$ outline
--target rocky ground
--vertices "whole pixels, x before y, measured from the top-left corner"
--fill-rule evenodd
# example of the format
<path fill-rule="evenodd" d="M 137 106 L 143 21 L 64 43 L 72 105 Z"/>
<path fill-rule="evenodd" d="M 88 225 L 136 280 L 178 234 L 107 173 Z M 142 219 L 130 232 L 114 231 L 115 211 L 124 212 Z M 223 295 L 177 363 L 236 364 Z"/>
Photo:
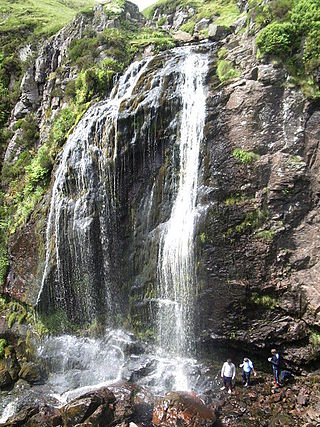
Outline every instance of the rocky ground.
<path fill-rule="evenodd" d="M 243 387 L 241 383 L 236 385 L 233 395 L 230 396 L 224 392 L 219 393 L 217 405 L 219 410 L 219 421 L 223 427 L 225 425 L 230 427 L 249 426 L 294 426 L 315 427 L 320 425 L 320 372 L 304 377 L 296 377 L 291 382 L 284 385 L 279 388 L 274 389 L 272 375 L 258 374 L 256 378 L 253 378 L 252 385 L 248 388 Z"/>
<path fill-rule="evenodd" d="M 250 387 L 246 388 L 238 381 L 231 396 L 224 391 L 220 391 L 216 394 L 208 395 L 208 404 L 204 405 L 199 398 L 192 393 L 174 392 L 168 393 L 164 399 L 156 399 L 143 389 L 132 384 L 126 383 L 119 383 L 108 388 L 103 388 L 86 394 L 75 399 L 59 409 L 46 406 L 32 405 L 23 409 L 15 416 L 9 419 L 3 426 L 66 426 L 137 427 L 170 426 L 193 427 L 229 426 L 234 427 L 257 426 L 318 427 L 320 423 L 320 371 L 304 377 L 295 377 L 291 382 L 274 389 L 272 375 L 260 373 L 253 379 Z"/>

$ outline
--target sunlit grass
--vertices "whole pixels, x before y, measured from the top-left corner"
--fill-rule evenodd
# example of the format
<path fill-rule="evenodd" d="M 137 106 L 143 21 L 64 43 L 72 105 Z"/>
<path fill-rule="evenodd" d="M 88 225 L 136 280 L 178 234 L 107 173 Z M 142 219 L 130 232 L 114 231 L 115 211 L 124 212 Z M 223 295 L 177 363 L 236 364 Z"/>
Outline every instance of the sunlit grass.
<path fill-rule="evenodd" d="M 92 6 L 97 3 L 95 0 L 22 0 L 9 1 L 11 0 L 1 0 L 0 7 L 0 31 L 16 30 L 22 28 L 28 28 L 33 29 L 36 34 L 53 34 L 67 23 L 80 11 Z"/>

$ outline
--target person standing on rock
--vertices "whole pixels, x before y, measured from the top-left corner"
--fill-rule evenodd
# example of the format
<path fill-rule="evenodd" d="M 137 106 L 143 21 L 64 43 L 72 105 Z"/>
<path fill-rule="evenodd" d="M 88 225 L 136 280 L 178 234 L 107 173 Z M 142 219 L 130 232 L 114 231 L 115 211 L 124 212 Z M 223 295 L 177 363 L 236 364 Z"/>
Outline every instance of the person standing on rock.
<path fill-rule="evenodd" d="M 223 380 L 223 387 L 221 387 L 221 390 L 228 388 L 228 393 L 231 394 L 232 392 L 232 381 L 234 380 L 236 373 L 235 365 L 233 364 L 231 359 L 229 357 L 226 362 L 223 364 L 221 372 L 221 376 Z"/>
<path fill-rule="evenodd" d="M 242 374 L 244 385 L 245 387 L 249 386 L 251 372 L 253 372 L 254 376 L 256 376 L 256 372 L 255 372 L 253 364 L 251 360 L 246 357 L 245 357 L 242 364 L 238 365 L 243 369 Z"/>
<path fill-rule="evenodd" d="M 269 356 L 268 361 L 272 363 L 274 379 L 274 386 L 277 387 L 279 386 L 279 374 L 280 362 L 280 358 L 279 353 L 275 350 L 277 349 L 272 349 L 271 351 L 272 357 L 270 357 Z"/>

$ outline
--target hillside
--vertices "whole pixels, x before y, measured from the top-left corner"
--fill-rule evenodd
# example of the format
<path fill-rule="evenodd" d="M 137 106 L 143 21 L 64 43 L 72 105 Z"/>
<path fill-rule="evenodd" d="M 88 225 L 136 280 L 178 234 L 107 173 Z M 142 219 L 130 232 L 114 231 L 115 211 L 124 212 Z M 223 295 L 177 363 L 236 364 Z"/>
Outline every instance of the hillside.
<path fill-rule="evenodd" d="M 50 35 L 56 32 L 73 19 L 76 14 L 81 11 L 93 7 L 97 2 L 94 0 L 28 0 L 24 1 L 20 0 L 16 1 L 2 0 L 0 6 L 0 30 L 1 34 L 6 31 L 20 31 L 25 28 L 37 34 L 45 34 Z"/>

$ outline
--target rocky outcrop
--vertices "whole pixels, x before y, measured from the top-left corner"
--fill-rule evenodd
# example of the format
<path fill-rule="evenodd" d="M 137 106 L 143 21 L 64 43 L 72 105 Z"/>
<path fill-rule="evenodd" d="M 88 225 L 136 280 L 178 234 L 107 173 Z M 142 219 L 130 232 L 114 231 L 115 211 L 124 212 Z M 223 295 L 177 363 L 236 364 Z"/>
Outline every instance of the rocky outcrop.
<path fill-rule="evenodd" d="M 142 401 L 140 396 L 143 395 L 143 390 L 135 386 L 128 384 L 116 384 L 108 388 L 104 387 L 88 393 L 74 399 L 59 409 L 42 402 L 33 405 L 29 403 L 25 406 L 15 415 L 7 420 L 2 426 L 37 426 L 42 427 L 46 425 L 55 426 L 72 427 L 76 425 L 93 425 L 97 427 L 110 427 L 115 426 L 132 427 L 136 422 L 140 425 L 151 426 L 152 411 L 152 407 L 148 401 Z"/>

